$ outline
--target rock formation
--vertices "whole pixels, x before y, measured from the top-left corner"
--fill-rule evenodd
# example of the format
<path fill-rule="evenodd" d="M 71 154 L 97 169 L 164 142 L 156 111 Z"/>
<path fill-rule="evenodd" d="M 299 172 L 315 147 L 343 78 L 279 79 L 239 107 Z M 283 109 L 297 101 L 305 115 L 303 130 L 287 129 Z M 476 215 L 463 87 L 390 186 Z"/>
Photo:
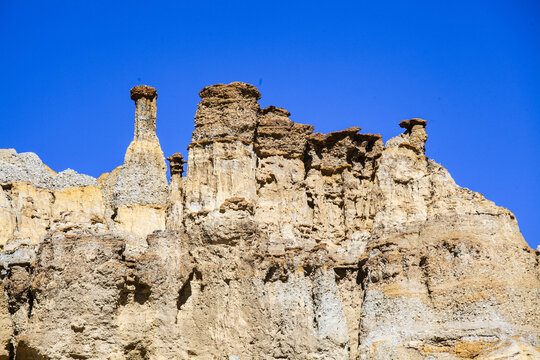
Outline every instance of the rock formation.
<path fill-rule="evenodd" d="M 167 203 L 168 188 L 165 159 L 156 134 L 156 110 L 157 90 L 149 86 L 142 85 L 131 88 L 131 99 L 135 101 L 136 106 L 134 139 L 129 146 L 126 153 L 123 165 L 110 173 L 102 175 L 98 180 L 103 190 L 104 199 L 116 229 L 127 232 L 139 237 L 144 237 L 153 231 L 165 229 L 165 210 Z"/>
<path fill-rule="evenodd" d="M 165 161 L 156 133 L 156 89 L 139 85 L 130 91 L 136 107 L 134 140 L 127 149 L 124 164 L 96 179 L 69 170 L 56 174 L 31 153 L 18 154 L 12 149 L 0 151 L 0 359 L 467 359 L 540 359 L 540 251 L 531 249 L 521 236 L 514 214 L 472 191 L 457 186 L 443 167 L 425 156 L 426 120 L 412 119 L 399 122 L 405 133 L 384 142 L 379 134 L 361 134 L 358 126 L 327 134 L 313 133 L 313 126 L 291 122 L 288 110 L 272 106 L 260 110 L 258 89 L 247 83 L 210 85 L 201 91 L 185 177 L 183 156 L 178 152 L 169 157 L 171 179 L 167 184 Z"/>

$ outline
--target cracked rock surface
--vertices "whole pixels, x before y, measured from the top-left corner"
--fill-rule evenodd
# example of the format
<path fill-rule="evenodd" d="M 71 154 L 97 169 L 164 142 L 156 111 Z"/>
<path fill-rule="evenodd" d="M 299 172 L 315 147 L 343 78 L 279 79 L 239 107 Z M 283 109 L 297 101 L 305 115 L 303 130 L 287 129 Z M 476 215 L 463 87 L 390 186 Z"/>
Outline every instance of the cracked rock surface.
<path fill-rule="evenodd" d="M 514 215 L 475 192 L 457 186 L 446 169 L 425 155 L 427 121 L 418 118 L 399 122 L 405 132 L 385 142 L 379 134 L 363 134 L 358 126 L 322 135 L 311 126 L 292 122 L 289 111 L 275 106 L 259 109 L 260 92 L 252 85 L 238 83 L 211 85 L 202 90 L 185 174 L 182 154 L 170 154 L 171 180 L 167 183 L 165 159 L 155 132 L 157 91 L 146 84 L 132 88 L 131 96 L 135 103 L 135 134 L 122 165 L 96 179 L 69 170 L 56 174 L 31 153 L 18 154 L 12 149 L 0 150 L 0 359 L 358 359 L 441 359 L 540 359 L 540 251 L 531 249 L 521 235 Z"/>

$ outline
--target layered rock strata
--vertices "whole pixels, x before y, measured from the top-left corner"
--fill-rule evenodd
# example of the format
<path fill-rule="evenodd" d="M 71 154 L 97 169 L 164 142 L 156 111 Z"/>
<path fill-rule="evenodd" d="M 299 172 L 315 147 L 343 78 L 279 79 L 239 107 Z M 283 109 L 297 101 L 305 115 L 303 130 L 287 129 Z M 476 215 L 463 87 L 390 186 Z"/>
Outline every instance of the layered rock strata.
<path fill-rule="evenodd" d="M 256 171 L 257 191 L 257 198 L 255 210 L 255 218 L 259 226 L 268 237 L 268 245 L 272 253 L 283 253 L 286 248 L 301 247 L 309 242 L 314 243 L 308 235 L 312 226 L 312 210 L 308 201 L 308 195 L 303 185 L 306 172 L 304 157 L 308 144 L 308 136 L 314 131 L 313 126 L 309 125 L 297 124 L 289 120 L 290 113 L 284 109 L 271 106 L 264 109 L 260 113 L 255 146 L 258 162 Z"/>
<path fill-rule="evenodd" d="M 540 359 L 540 252 L 529 247 L 521 236 L 514 214 L 485 199 L 482 195 L 456 185 L 445 168 L 425 156 L 426 120 L 412 119 L 399 123 L 405 132 L 384 143 L 380 135 L 361 133 L 358 126 L 327 134 L 313 133 L 313 126 L 291 122 L 288 110 L 272 106 L 260 110 L 258 89 L 246 83 L 208 86 L 201 91 L 185 176 L 182 154 L 170 155 L 170 185 L 166 179 L 165 160 L 156 135 L 156 89 L 139 85 L 130 92 L 136 105 L 135 134 L 122 165 L 96 180 L 70 171 L 61 176 L 45 166 L 34 154 L 0 150 L 0 359 L 454 359 Z"/>

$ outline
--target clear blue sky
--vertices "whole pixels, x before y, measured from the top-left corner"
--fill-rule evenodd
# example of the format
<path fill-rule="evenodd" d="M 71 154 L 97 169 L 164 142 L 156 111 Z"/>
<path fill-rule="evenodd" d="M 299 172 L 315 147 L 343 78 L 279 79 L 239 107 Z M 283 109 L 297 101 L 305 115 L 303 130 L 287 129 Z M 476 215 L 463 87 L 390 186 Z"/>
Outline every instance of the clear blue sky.
<path fill-rule="evenodd" d="M 133 136 L 134 105 L 129 97 L 129 89 L 136 84 L 150 84 L 158 89 L 158 135 L 166 155 L 185 150 L 190 140 L 199 90 L 209 84 L 242 81 L 256 85 L 262 93 L 261 106 L 275 105 L 289 109 L 295 122 L 314 124 L 318 132 L 329 132 L 356 125 L 366 132 L 381 133 L 385 140 L 400 133 L 399 120 L 417 117 L 428 119 L 428 155 L 448 168 L 458 184 L 478 192 L 515 213 L 523 234 L 534 249 L 540 242 L 540 3 L 536 1 L 356 1 L 352 2 L 208 1 L 0 1 L 1 79 L 1 117 L 0 148 L 13 147 L 19 152 L 34 151 L 57 172 L 68 167 L 97 177 L 121 164 L 126 149 Z"/>

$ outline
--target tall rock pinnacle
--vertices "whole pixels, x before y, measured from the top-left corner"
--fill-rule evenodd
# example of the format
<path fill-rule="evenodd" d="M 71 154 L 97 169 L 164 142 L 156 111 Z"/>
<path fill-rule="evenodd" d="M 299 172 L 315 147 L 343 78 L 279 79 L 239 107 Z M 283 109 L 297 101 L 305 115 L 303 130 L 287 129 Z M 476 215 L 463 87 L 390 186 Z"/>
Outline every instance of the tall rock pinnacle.
<path fill-rule="evenodd" d="M 158 94 L 155 88 L 145 85 L 140 85 L 132 88 L 130 92 L 131 94 L 131 99 L 135 101 L 136 106 L 135 121 L 135 140 L 151 140 L 156 139 L 156 123 L 157 113 L 156 102 Z"/>
<path fill-rule="evenodd" d="M 164 206 L 167 198 L 168 186 L 166 175 L 166 166 L 165 159 L 156 134 L 156 107 L 157 91 L 152 86 L 140 85 L 131 89 L 131 97 L 135 102 L 136 107 L 135 114 L 135 127 L 134 138 L 126 151 L 124 163 L 120 170 L 113 189 L 112 203 L 113 209 L 121 206 L 134 205 Z"/>

